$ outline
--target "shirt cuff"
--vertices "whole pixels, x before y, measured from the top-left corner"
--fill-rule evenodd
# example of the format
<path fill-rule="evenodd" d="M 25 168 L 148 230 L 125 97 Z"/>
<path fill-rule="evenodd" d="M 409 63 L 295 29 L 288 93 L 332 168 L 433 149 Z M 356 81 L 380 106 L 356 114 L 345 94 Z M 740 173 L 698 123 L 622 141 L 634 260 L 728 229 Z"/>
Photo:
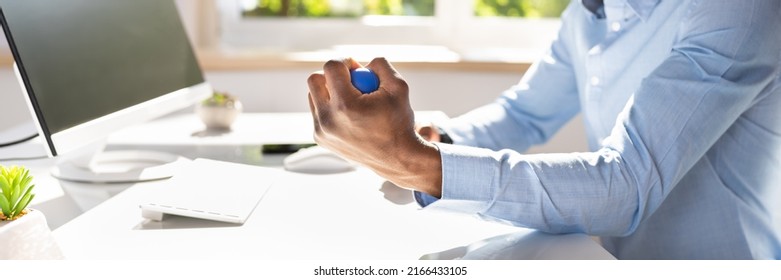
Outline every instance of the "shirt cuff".
<path fill-rule="evenodd" d="M 435 143 L 439 149 L 442 162 L 442 200 L 423 193 L 415 193 L 415 198 L 418 204 L 428 209 L 437 208 L 469 214 L 475 214 L 485 211 L 488 207 L 493 195 L 492 181 L 496 174 L 496 161 L 491 150 L 457 145 L 452 145 L 441 143 Z"/>

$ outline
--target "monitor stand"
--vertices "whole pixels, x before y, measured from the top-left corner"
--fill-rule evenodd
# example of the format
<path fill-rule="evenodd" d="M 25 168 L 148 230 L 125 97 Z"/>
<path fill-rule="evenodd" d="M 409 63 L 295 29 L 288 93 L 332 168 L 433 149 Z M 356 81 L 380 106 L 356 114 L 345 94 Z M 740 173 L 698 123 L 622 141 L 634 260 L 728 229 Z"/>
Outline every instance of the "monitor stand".
<path fill-rule="evenodd" d="M 61 180 L 91 183 L 132 183 L 168 179 L 184 164 L 191 162 L 191 160 L 181 156 L 164 152 L 136 150 L 118 151 L 105 151 L 106 140 L 88 146 L 60 158 L 56 166 L 51 171 L 53 177 Z"/>

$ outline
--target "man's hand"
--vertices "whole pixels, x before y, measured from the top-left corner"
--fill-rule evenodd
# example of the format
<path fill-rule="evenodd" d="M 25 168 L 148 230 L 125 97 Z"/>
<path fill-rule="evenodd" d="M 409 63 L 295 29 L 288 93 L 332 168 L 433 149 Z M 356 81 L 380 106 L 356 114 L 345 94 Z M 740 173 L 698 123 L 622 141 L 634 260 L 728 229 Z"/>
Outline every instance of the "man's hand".
<path fill-rule="evenodd" d="M 377 74 L 381 84 L 378 90 L 369 94 L 363 94 L 350 83 L 350 70 L 362 66 L 350 58 L 342 60 L 331 60 L 326 63 L 322 72 L 313 73 L 308 79 L 310 108 L 313 116 L 315 129 L 314 139 L 317 143 L 351 160 L 361 163 L 397 185 L 415 189 L 437 197 L 441 196 L 441 159 L 436 146 L 424 140 L 415 131 L 414 114 L 410 105 L 408 84 L 384 58 L 376 58 L 366 66 Z"/>

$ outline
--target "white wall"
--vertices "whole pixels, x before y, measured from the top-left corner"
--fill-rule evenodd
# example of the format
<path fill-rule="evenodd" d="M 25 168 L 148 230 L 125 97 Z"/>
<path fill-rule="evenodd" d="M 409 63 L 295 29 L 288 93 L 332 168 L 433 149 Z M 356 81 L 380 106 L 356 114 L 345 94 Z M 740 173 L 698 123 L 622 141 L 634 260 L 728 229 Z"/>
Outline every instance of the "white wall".
<path fill-rule="evenodd" d="M 519 78 L 517 74 L 500 73 L 423 71 L 422 70 L 399 70 L 411 86 L 411 101 L 415 110 L 441 110 L 452 116 L 461 114 L 476 106 L 490 101 L 496 98 L 502 90 L 515 83 Z M 306 80 L 310 73 L 318 69 L 303 69 L 297 70 L 262 71 L 210 71 L 205 76 L 215 89 L 227 91 L 239 96 L 245 103 L 247 110 L 262 112 L 289 111 L 308 111 Z"/>

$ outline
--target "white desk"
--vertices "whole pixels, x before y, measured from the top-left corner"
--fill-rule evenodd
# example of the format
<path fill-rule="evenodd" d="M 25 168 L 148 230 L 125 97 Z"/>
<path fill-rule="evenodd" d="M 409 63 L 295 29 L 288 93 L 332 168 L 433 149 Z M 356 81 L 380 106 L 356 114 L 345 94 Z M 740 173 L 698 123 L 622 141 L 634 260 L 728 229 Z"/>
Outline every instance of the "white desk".
<path fill-rule="evenodd" d="M 410 191 L 394 186 L 367 169 L 360 168 L 356 171 L 330 175 L 312 175 L 289 173 L 271 188 L 245 224 L 236 225 L 182 217 L 170 216 L 160 223 L 142 219 L 138 206 L 149 191 L 159 186 L 160 182 L 135 184 L 55 230 L 53 234 L 68 259 L 353 259 L 365 260 L 392 259 L 510 258 L 515 259 L 609 259 L 614 258 L 585 234 L 549 235 L 531 230 L 482 221 L 466 216 L 419 209 L 412 199 Z M 179 139 L 184 142 L 195 141 L 186 145 L 190 151 L 208 151 L 210 146 L 224 145 L 218 136 L 207 140 Z M 184 117 L 171 124 L 171 119 L 151 123 L 147 128 L 165 123 L 172 126 L 169 133 L 179 133 L 190 125 L 193 118 Z M 287 124 L 283 127 L 311 128 L 311 120 L 306 112 L 298 115 L 288 115 L 289 119 L 307 123 Z M 241 124 L 233 132 L 244 131 L 245 124 L 262 132 L 264 125 L 279 125 L 279 122 Z M 260 160 L 263 165 L 278 165 L 282 156 L 263 156 Z M 245 115 L 245 120 L 259 119 L 270 115 Z M 251 143 L 245 142 L 239 151 L 248 151 Z M 47 189 L 56 183 L 43 178 Z M 91 185 L 96 189 L 115 186 Z M 165 135 L 155 135 L 159 139 L 170 139 Z M 215 141 L 210 144 L 201 144 L 196 141 Z M 140 145 L 158 146 L 149 141 Z M 47 176 L 40 171 L 37 176 Z M 122 142 L 113 138 L 112 143 Z"/>
<path fill-rule="evenodd" d="M 461 257 L 466 253 L 462 246 L 499 235 L 515 233 L 507 239 L 529 239 L 513 254 L 522 258 L 611 258 L 605 251 L 585 235 L 558 236 L 535 234 L 533 231 L 480 221 L 466 216 L 417 210 L 409 191 L 400 189 L 386 182 L 368 170 L 362 169 L 352 172 L 333 175 L 314 175 L 292 174 L 273 186 L 245 224 L 241 226 L 182 217 L 169 216 L 160 223 L 142 219 L 138 207 L 149 190 L 155 188 L 155 184 L 137 185 L 103 203 L 55 231 L 55 236 L 67 258 L 106 259 L 206 259 L 219 258 L 242 259 L 392 259 L 443 258 Z M 429 254 L 447 251 L 439 256 Z"/>

